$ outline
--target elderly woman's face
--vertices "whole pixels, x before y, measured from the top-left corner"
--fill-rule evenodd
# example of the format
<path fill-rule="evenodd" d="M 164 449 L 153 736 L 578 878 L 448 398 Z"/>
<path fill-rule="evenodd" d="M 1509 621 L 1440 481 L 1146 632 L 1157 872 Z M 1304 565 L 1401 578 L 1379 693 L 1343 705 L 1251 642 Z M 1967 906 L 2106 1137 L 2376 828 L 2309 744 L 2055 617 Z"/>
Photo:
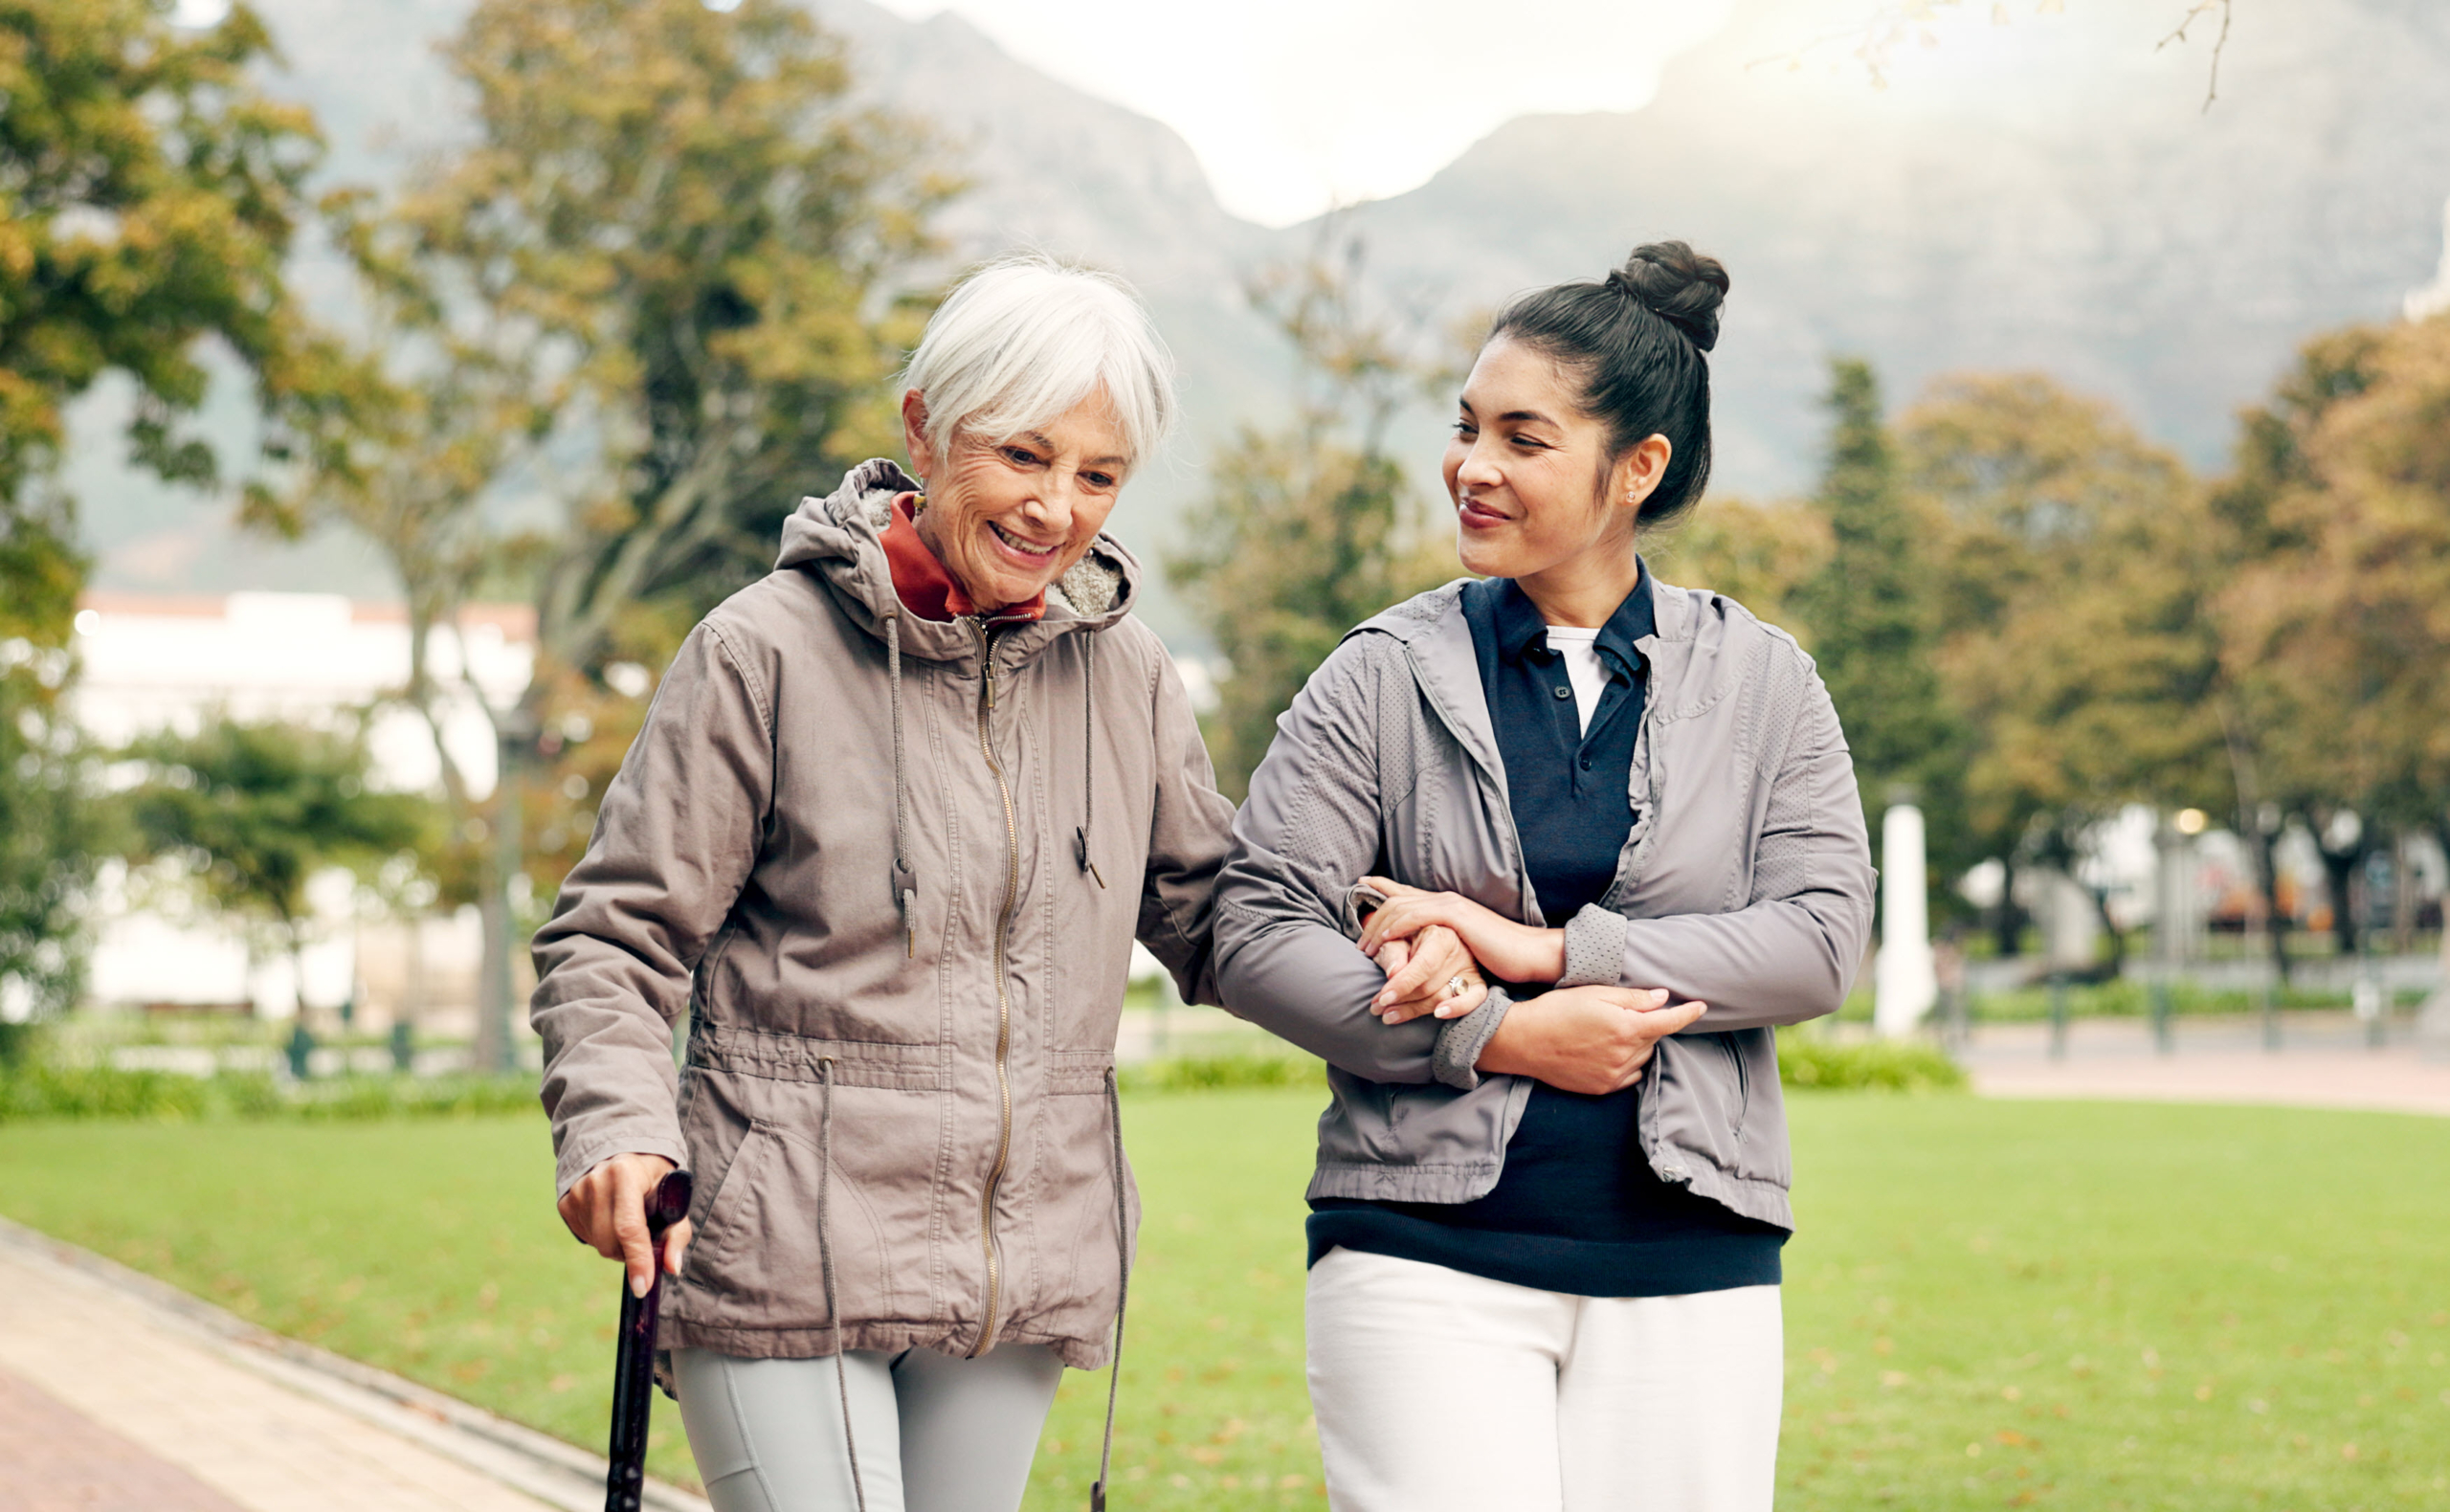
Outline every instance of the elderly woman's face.
<path fill-rule="evenodd" d="M 915 472 L 926 489 L 927 504 L 916 523 L 923 539 L 973 602 L 986 611 L 1032 600 L 1084 556 L 1113 507 L 1128 471 L 1122 431 L 1102 391 L 1094 393 L 1062 416 L 1014 435 L 991 439 L 958 431 L 931 454 L 924 437 L 924 399 L 914 389 L 904 399 L 905 438 Z"/>

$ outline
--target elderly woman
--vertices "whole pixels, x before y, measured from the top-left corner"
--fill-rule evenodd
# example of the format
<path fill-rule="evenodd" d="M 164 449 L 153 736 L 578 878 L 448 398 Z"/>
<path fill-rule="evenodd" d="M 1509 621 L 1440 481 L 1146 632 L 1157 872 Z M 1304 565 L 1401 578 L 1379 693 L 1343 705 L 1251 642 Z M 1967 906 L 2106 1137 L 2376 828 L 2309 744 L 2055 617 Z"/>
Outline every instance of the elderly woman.
<path fill-rule="evenodd" d="M 902 410 L 910 470 L 871 459 L 788 521 L 776 569 L 708 614 L 679 650 L 536 948 L 535 1025 L 544 1038 L 562 1213 L 574 1234 L 646 1283 L 657 1262 L 679 1278 L 659 1338 L 699 1467 L 719 1512 L 1015 1508 L 1061 1367 L 1101 1367 L 1119 1330 L 1134 1214 L 1115 1108 L 1114 1048 L 1132 940 L 1145 942 L 1192 1000 L 1214 1002 L 1209 898 L 1232 823 L 1170 657 L 1133 614 L 1142 569 L 1101 527 L 1173 415 L 1168 359 L 1135 299 L 1106 278 L 1028 257 L 978 271 L 938 311 L 908 366 Z M 697 1177 L 690 1216 L 651 1255 L 642 1196 L 678 1163 Z M 687 1051 L 676 1077 L 671 1026 L 687 1012 Z"/>

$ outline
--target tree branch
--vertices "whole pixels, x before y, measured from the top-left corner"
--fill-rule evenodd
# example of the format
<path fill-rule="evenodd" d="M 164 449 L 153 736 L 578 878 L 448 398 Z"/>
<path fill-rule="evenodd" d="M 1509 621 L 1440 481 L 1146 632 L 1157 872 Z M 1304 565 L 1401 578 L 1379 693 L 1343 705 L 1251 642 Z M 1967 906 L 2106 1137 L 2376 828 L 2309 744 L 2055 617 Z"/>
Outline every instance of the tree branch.
<path fill-rule="evenodd" d="M 2190 9 L 2173 31 L 2156 45 L 2156 53 L 2173 43 L 2186 43 L 2191 26 L 2216 9 L 2219 15 L 2219 29 L 2212 46 L 2207 91 L 2201 111 L 2207 114 L 2216 99 L 2219 67 L 2231 29 L 2233 0 L 2193 0 Z"/>

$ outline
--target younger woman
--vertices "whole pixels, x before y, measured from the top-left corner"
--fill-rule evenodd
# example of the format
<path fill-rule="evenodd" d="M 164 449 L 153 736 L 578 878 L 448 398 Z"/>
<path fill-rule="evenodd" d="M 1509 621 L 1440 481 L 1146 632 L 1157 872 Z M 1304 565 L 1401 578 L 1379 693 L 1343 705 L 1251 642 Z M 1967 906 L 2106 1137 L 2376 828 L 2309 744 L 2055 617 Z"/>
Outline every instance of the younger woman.
<path fill-rule="evenodd" d="M 1344 1512 L 1520 1509 L 1764 1512 L 1771 1506 L 1781 1389 L 1780 1248 L 1790 1228 L 1789 1162 L 1772 1030 L 1838 1008 L 1868 937 L 1874 882 L 1848 751 L 1824 688 L 1795 642 L 1721 595 L 1657 583 L 1636 549 L 1641 534 L 1682 517 L 1701 497 L 1709 468 L 1708 365 L 1727 278 L 1719 263 L 1675 241 L 1642 247 L 1604 279 L 1538 290 L 1501 314 L 1466 383 L 1444 468 L 1469 579 L 1414 598 L 1358 628 L 1309 680 L 1253 781 L 1216 899 L 1218 982 L 1230 1007 L 1329 1059 L 1332 1093 L 1310 1192 L 1309 1372 L 1332 1504 Z M 1403 1002 L 1427 961 L 1385 980 L 1368 954 L 1438 924 L 1459 933 L 1493 983 L 1486 997 L 1459 978 L 1452 1002 L 1422 1017 Z"/>

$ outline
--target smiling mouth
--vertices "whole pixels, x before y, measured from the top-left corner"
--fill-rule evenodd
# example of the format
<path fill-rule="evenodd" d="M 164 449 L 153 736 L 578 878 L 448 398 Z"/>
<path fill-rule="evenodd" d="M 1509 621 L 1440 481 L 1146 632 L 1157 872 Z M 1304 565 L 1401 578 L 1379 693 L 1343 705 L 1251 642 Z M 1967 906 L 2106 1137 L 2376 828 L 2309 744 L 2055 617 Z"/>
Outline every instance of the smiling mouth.
<path fill-rule="evenodd" d="M 1506 522 L 1508 517 L 1477 500 L 1466 498 L 1458 500 L 1458 515 L 1465 524 L 1484 527 Z"/>
<path fill-rule="evenodd" d="M 1002 526 L 991 521 L 987 524 L 998 541 L 1017 554 L 1035 561 L 1044 561 L 1053 558 L 1059 548 L 1059 542 L 1041 547 L 1033 545 L 1013 535 Z"/>

